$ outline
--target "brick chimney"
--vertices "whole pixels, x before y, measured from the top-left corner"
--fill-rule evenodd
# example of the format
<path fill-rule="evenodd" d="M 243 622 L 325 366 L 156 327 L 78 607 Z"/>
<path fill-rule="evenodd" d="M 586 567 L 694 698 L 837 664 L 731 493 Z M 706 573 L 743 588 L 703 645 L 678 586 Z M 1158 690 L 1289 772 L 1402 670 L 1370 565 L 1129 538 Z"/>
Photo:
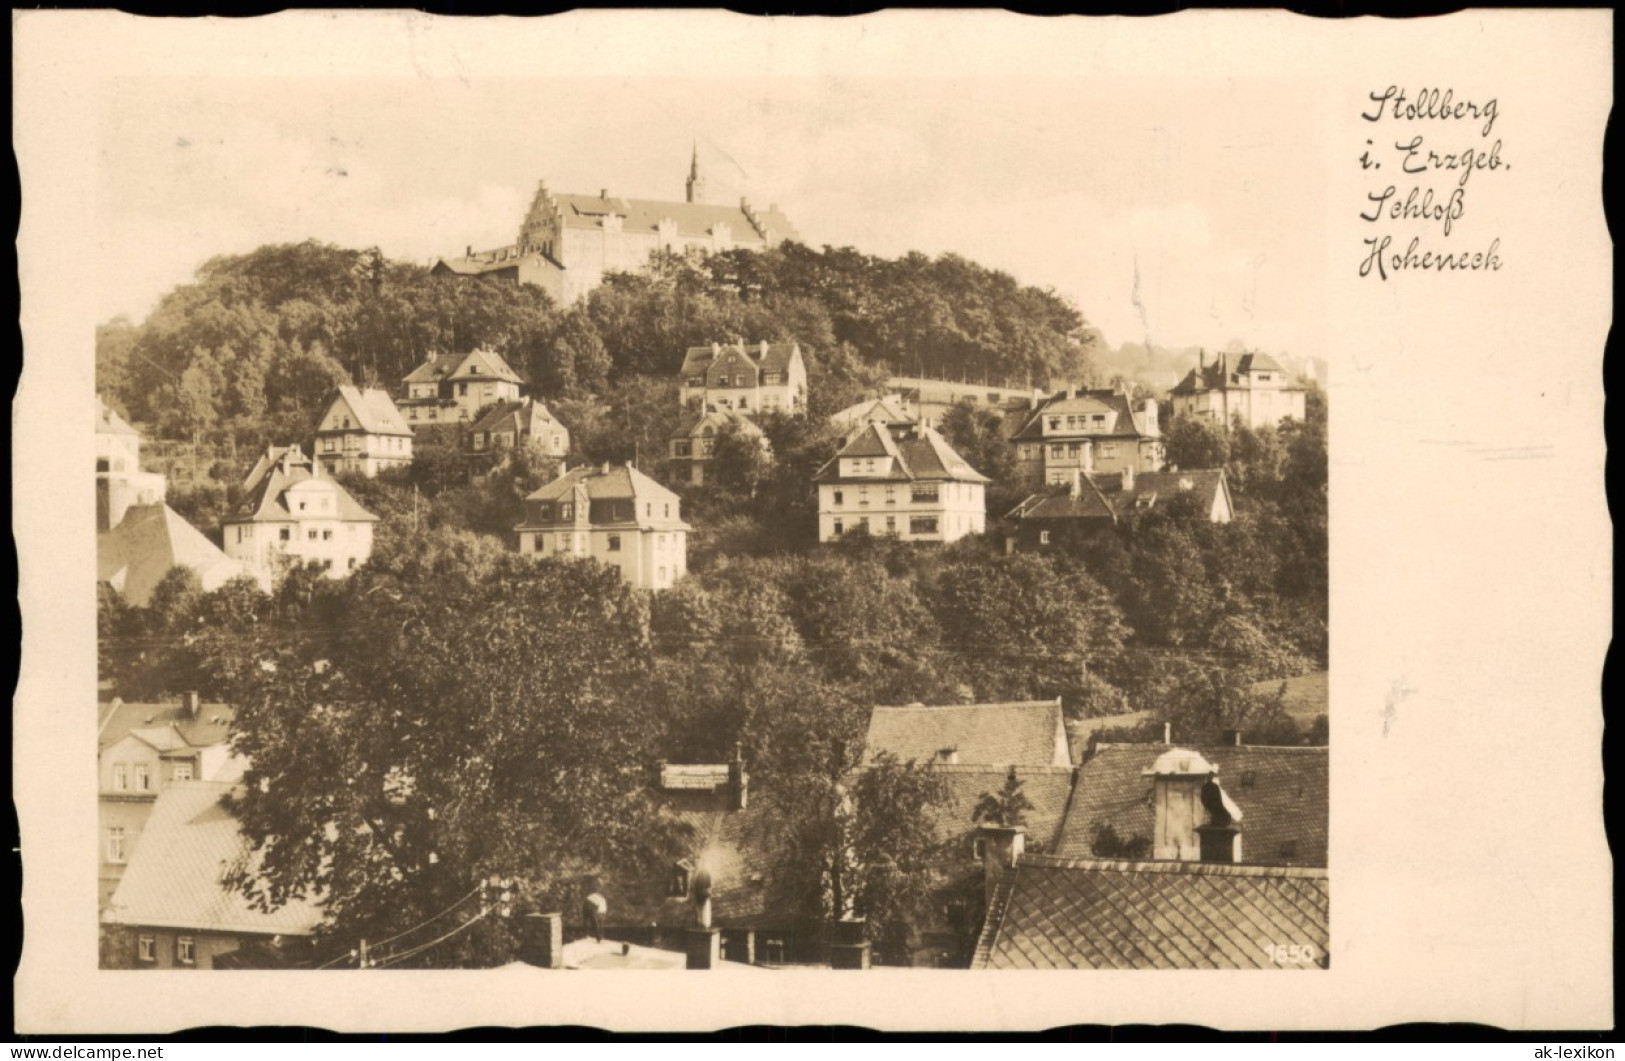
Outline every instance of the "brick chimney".
<path fill-rule="evenodd" d="M 521 939 L 518 957 L 528 964 L 549 969 L 561 969 L 563 965 L 563 918 L 561 913 L 526 914 L 521 924 Z"/>
<path fill-rule="evenodd" d="M 188 691 L 182 695 L 181 710 L 183 717 L 189 720 L 194 720 L 198 718 L 200 711 L 200 694 L 196 691 Z"/>

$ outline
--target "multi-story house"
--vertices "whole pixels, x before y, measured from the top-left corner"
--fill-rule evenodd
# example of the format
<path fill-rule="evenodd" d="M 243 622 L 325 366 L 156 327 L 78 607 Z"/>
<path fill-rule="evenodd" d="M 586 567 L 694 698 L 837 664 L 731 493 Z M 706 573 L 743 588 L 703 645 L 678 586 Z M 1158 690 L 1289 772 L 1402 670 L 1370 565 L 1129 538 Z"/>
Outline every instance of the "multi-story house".
<path fill-rule="evenodd" d="M 861 528 L 871 534 L 894 536 L 903 540 L 948 542 L 985 530 L 985 486 L 990 480 L 974 469 L 933 428 L 910 425 L 887 426 L 872 422 L 853 435 L 815 477 L 819 495 L 819 541 L 830 542 Z"/>
<path fill-rule="evenodd" d="M 363 390 L 348 385 L 340 386 L 318 424 L 315 447 L 316 456 L 327 473 L 357 473 L 370 477 L 381 471 L 408 466 L 412 459 L 413 432 L 388 394 L 383 389 L 371 388 Z"/>
<path fill-rule="evenodd" d="M 205 969 L 309 966 L 310 939 L 324 918 L 319 899 L 297 897 L 270 911 L 260 909 L 232 885 L 235 873 L 257 873 L 256 857 L 223 800 L 234 789 L 231 781 L 175 780 L 153 800 L 140 848 L 134 852 L 102 916 L 102 967 L 145 969 Z"/>
<path fill-rule="evenodd" d="M 180 703 L 127 703 L 116 699 L 101 708 L 98 731 L 100 879 L 99 904 L 105 909 L 136 849 L 157 796 L 174 783 L 219 778 L 241 760 L 233 760 L 226 742 L 233 711 L 222 704 L 201 704 L 196 693 L 186 695 Z"/>
<path fill-rule="evenodd" d="M 1020 480 L 1034 488 L 1044 485 L 1068 485 L 1077 473 L 1157 472 L 1163 468 L 1166 448 L 1158 423 L 1156 402 L 1147 399 L 1137 411 L 1127 396 L 1112 390 L 1088 390 L 1073 388 L 1061 392 L 1042 402 L 1012 438 Z"/>
<path fill-rule="evenodd" d="M 140 471 L 140 437 L 137 431 L 98 397 L 95 439 L 96 455 L 98 531 L 107 531 L 117 526 L 130 506 L 155 504 L 165 500 L 166 480 L 162 474 Z"/>
<path fill-rule="evenodd" d="M 690 417 L 670 441 L 669 459 L 680 469 L 684 478 L 693 485 L 703 485 L 706 481 L 706 468 L 713 456 L 717 436 L 726 429 L 732 429 L 759 447 L 765 456 L 769 453 L 768 442 L 760 428 L 738 410 L 717 410 L 713 409 Z"/>
<path fill-rule="evenodd" d="M 607 271 L 640 271 L 656 251 L 683 254 L 705 254 L 733 250 L 761 251 L 800 237 L 776 203 L 761 211 L 742 197 L 736 205 L 709 202 L 696 151 L 687 179 L 685 201 L 634 199 L 611 194 L 607 187 L 594 194 L 553 193 L 540 181 L 513 245 L 478 252 L 470 245 L 463 256 L 440 259 L 430 269 L 435 276 L 482 277 L 540 286 L 561 304 L 570 305 L 600 284 Z"/>
<path fill-rule="evenodd" d="M 226 555 L 242 561 L 265 577 L 273 577 L 280 564 L 316 562 L 333 578 L 346 577 L 370 556 L 376 517 L 361 506 L 342 486 L 326 475 L 296 446 L 270 448 L 250 473 L 243 485 L 244 499 L 222 523 Z"/>
<path fill-rule="evenodd" d="M 805 364 L 798 343 L 770 343 L 764 340 L 758 343 L 713 344 L 688 349 L 680 374 L 680 399 L 686 408 L 735 410 L 747 413 L 770 412 L 798 413 L 805 411 L 807 380 Z"/>
<path fill-rule="evenodd" d="M 525 498 L 525 520 L 515 528 L 520 553 L 542 556 L 590 557 L 618 569 L 630 584 L 647 590 L 664 590 L 685 574 L 688 525 L 681 520 L 680 497 L 629 465 L 604 465 L 572 468 Z"/>
<path fill-rule="evenodd" d="M 1249 427 L 1277 424 L 1286 419 L 1305 419 L 1306 389 L 1292 382 L 1280 364 L 1267 354 L 1251 353 L 1237 355 L 1221 354 L 1210 365 L 1203 351 L 1197 368 L 1193 369 L 1170 391 L 1174 414 L 1211 418 L 1226 426 L 1238 419 Z"/>
<path fill-rule="evenodd" d="M 494 403 L 517 401 L 526 382 L 498 352 L 482 347 L 466 353 L 435 355 L 404 377 L 406 396 L 397 404 L 409 424 L 467 423 L 473 421 L 481 410 Z"/>
<path fill-rule="evenodd" d="M 568 455 L 570 439 L 569 430 L 553 416 L 546 406 L 529 397 L 512 401 L 502 401 L 491 407 L 471 427 L 468 436 L 468 447 L 477 452 L 499 450 L 532 443 L 546 456 L 562 458 Z"/>

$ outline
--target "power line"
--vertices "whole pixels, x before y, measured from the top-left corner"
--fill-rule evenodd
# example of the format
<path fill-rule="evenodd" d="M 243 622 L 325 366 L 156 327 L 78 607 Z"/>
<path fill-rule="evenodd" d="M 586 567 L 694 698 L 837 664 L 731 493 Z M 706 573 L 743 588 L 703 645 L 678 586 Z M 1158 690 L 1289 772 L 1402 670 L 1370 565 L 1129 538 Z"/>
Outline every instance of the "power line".
<path fill-rule="evenodd" d="M 424 952 L 449 940 L 489 915 L 491 911 L 491 907 L 483 907 L 481 912 L 445 934 L 430 942 L 381 961 L 374 961 L 368 966 L 372 968 L 387 968 Z"/>
<path fill-rule="evenodd" d="M 382 947 L 414 933 L 451 913 L 469 899 L 478 894 L 481 890 L 480 886 L 476 886 L 444 910 L 413 927 L 409 928 L 374 945 L 374 949 Z"/>

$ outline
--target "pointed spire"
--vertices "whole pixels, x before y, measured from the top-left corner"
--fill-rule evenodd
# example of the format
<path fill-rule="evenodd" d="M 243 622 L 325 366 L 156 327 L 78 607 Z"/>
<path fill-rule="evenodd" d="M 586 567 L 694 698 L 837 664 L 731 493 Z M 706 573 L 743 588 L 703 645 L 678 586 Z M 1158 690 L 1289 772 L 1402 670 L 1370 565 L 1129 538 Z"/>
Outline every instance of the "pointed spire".
<path fill-rule="evenodd" d="M 698 162 L 697 139 L 694 139 L 691 158 L 691 170 L 686 182 L 687 202 L 691 203 L 704 203 L 705 183 L 699 172 Z"/>

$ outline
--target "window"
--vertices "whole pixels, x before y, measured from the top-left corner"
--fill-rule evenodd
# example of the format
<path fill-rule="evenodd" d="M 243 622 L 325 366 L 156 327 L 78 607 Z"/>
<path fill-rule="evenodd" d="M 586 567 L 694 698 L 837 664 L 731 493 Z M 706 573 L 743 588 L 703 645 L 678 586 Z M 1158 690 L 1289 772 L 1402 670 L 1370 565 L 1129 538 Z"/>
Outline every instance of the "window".
<path fill-rule="evenodd" d="M 155 937 L 148 935 L 140 935 L 137 942 L 137 961 L 143 963 L 154 963 L 156 959 Z"/>
<path fill-rule="evenodd" d="M 332 532 L 329 528 L 329 530 L 322 530 L 322 540 L 331 540 L 332 536 Z"/>
<path fill-rule="evenodd" d="M 885 489 L 885 500 L 887 504 L 895 504 L 896 500 L 895 495 L 895 487 L 888 485 Z"/>
<path fill-rule="evenodd" d="M 666 568 L 662 566 L 657 569 L 657 584 L 664 584 L 666 581 Z"/>
<path fill-rule="evenodd" d="M 985 860 L 986 854 L 986 839 L 981 837 L 973 837 L 971 851 L 973 860 L 981 861 Z"/>
<path fill-rule="evenodd" d="M 279 534 L 280 541 L 289 541 L 291 537 L 291 530 L 285 527 L 280 529 Z"/>
<path fill-rule="evenodd" d="M 195 965 L 195 942 L 192 936 L 181 936 L 176 939 L 175 959 L 177 964 L 189 966 Z"/>
<path fill-rule="evenodd" d="M 1260 382 L 1269 382 L 1271 378 L 1269 374 L 1266 373 L 1257 375 L 1257 380 Z"/>
<path fill-rule="evenodd" d="M 135 786 L 138 791 L 151 791 L 150 776 L 148 767 L 144 764 L 137 764 L 135 768 Z"/>
<path fill-rule="evenodd" d="M 612 534 L 608 536 L 608 547 L 609 551 L 621 551 L 621 536 L 617 534 Z"/>
<path fill-rule="evenodd" d="M 768 373 L 766 376 L 764 381 L 766 385 L 778 385 L 782 382 L 780 374 L 776 373 Z"/>
<path fill-rule="evenodd" d="M 886 516 L 886 530 L 888 534 L 895 534 L 897 527 L 897 521 L 895 516 Z"/>
<path fill-rule="evenodd" d="M 933 483 L 923 483 L 913 485 L 911 494 L 913 502 L 937 503 L 940 497 L 938 485 Z"/>
<path fill-rule="evenodd" d="M 330 437 L 323 439 L 323 452 L 332 452 L 335 448 L 334 439 Z"/>
<path fill-rule="evenodd" d="M 934 534 L 938 532 L 938 520 L 933 517 L 913 517 L 910 521 L 910 531 L 914 534 Z"/>
<path fill-rule="evenodd" d="M 351 556 L 348 560 L 348 570 L 355 570 L 358 563 L 357 558 Z"/>
<path fill-rule="evenodd" d="M 833 521 L 832 532 L 833 536 L 840 537 L 843 533 L 843 522 L 840 518 Z"/>
<path fill-rule="evenodd" d="M 560 505 L 560 520 L 566 520 L 573 519 L 573 504 L 569 503 L 565 503 Z"/>
<path fill-rule="evenodd" d="M 558 536 L 556 544 L 556 551 L 566 551 L 569 547 L 569 535 L 562 534 Z"/>
<path fill-rule="evenodd" d="M 669 503 L 665 503 L 664 506 L 664 514 L 665 518 L 671 518 L 671 507 Z"/>
<path fill-rule="evenodd" d="M 678 457 L 689 457 L 691 454 L 691 443 L 685 440 L 674 442 L 674 455 Z"/>
<path fill-rule="evenodd" d="M 1048 424 L 1049 430 L 1054 431 L 1060 430 L 1062 421 L 1060 417 L 1056 416 L 1048 418 Z"/>
<path fill-rule="evenodd" d="M 1065 449 L 1063 445 L 1055 444 L 1050 447 L 1050 455 L 1051 459 L 1062 459 L 1065 453 Z"/>
<path fill-rule="evenodd" d="M 304 511 L 306 508 L 306 502 L 301 501 L 297 504 L 300 511 Z"/>
<path fill-rule="evenodd" d="M 1109 443 L 1104 443 L 1101 448 L 1101 456 L 1108 459 L 1115 457 L 1117 448 L 1115 444 Z"/>
<path fill-rule="evenodd" d="M 307 539 L 312 541 L 317 540 L 318 534 L 315 529 L 307 530 Z"/>
<path fill-rule="evenodd" d="M 1039 535 L 1040 543 L 1046 545 L 1050 544 L 1051 537 L 1050 536 L 1051 532 L 1047 530 L 1042 530 Z"/>
<path fill-rule="evenodd" d="M 125 764 L 116 764 L 113 769 L 112 778 L 112 783 L 115 791 L 124 791 L 128 790 L 128 779 L 127 768 Z"/>
<path fill-rule="evenodd" d="M 331 570 L 333 566 L 333 559 L 327 559 L 322 562 L 322 570 Z"/>
<path fill-rule="evenodd" d="M 173 782 L 185 782 L 193 779 L 193 764 L 189 761 L 180 761 L 173 764 L 172 775 Z"/>
<path fill-rule="evenodd" d="M 126 843 L 126 832 L 123 827 L 115 826 L 107 829 L 106 852 L 106 859 L 109 863 L 122 864 L 127 860 Z"/>
<path fill-rule="evenodd" d="M 833 493 L 833 504 L 838 505 L 843 504 L 843 491 L 839 490 L 835 490 Z"/>

